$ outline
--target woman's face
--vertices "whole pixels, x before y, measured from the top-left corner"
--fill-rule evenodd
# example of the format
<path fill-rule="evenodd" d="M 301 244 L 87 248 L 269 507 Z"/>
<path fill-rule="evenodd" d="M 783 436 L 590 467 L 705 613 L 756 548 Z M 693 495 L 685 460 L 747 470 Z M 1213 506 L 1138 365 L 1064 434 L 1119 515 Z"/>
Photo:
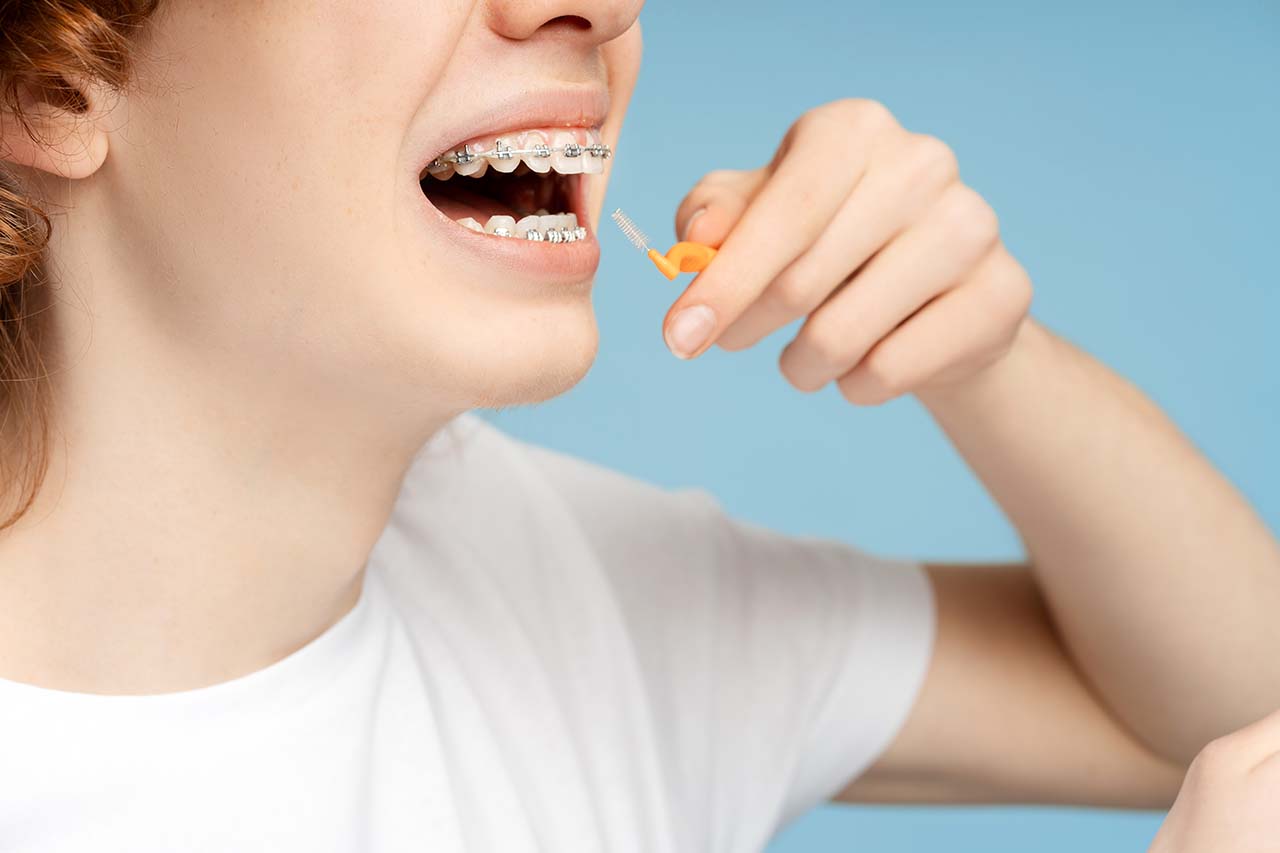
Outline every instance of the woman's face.
<path fill-rule="evenodd" d="M 614 145 L 640 60 L 637 0 L 172 0 L 162 4 L 136 70 L 139 85 L 113 106 L 108 159 L 84 187 L 104 214 L 105 240 L 127 292 L 109 295 L 134 301 L 151 327 L 197 359 L 217 359 L 282 385 L 365 405 L 412 407 L 418 399 L 457 409 L 531 402 L 561 392 L 583 376 L 596 353 L 596 331 L 590 296 L 599 250 L 594 236 L 611 159 L 585 151 L 576 158 L 513 158 L 479 178 L 456 173 L 446 181 L 421 177 L 432 161 L 471 142 L 471 151 L 491 151 L 498 139 L 515 148 L 571 142 Z M 573 214 L 587 238 L 560 242 L 479 234 L 455 220 L 472 219 L 484 226 L 491 214 L 536 215 Z M 519 230 L 570 227 L 565 221 L 527 220 Z"/>

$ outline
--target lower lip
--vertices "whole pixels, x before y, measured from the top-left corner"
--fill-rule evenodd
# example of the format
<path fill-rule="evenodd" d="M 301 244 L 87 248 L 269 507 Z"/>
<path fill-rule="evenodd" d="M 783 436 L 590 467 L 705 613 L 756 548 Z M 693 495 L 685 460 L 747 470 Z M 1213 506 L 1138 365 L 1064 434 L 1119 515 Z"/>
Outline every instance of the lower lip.
<path fill-rule="evenodd" d="M 461 250 L 475 255 L 480 262 L 505 268 L 506 275 L 528 282 L 549 284 L 564 288 L 574 285 L 589 287 L 599 265 L 600 247 L 586 214 L 586 184 L 585 175 L 574 181 L 572 210 L 587 229 L 587 238 L 575 242 L 558 244 L 528 240 L 520 237 L 498 237 L 471 230 L 446 217 L 419 191 L 421 203 L 428 220 L 438 225 L 443 235 L 454 242 Z"/>

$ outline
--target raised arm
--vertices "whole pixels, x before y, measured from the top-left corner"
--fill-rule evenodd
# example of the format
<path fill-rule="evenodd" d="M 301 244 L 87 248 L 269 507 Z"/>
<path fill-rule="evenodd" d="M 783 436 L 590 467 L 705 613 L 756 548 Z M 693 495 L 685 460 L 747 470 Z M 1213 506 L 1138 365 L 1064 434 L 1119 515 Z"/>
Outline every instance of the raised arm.
<path fill-rule="evenodd" d="M 1253 509 L 1143 394 L 1093 359 L 1031 322 L 1007 358 L 969 383 L 925 391 L 920 396 L 1016 526 L 1025 543 L 1033 572 L 1069 655 L 1109 709 L 1157 753 L 1187 763 L 1209 740 L 1241 727 L 1280 705 L 1280 547 Z"/>
<path fill-rule="evenodd" d="M 939 641 L 933 668 L 911 719 L 876 767 L 842 794 L 842 799 L 1040 800 L 1136 806 L 1168 806 L 1187 762 L 1211 740 L 1255 720 L 1280 703 L 1280 548 L 1251 508 L 1143 395 L 1103 366 L 1034 323 L 1027 323 L 1007 358 L 972 381 L 921 393 L 921 397 L 1015 523 L 1030 555 L 1030 569 L 995 572 L 937 565 L 931 569 L 939 602 Z"/>
<path fill-rule="evenodd" d="M 1028 318 L 1030 277 L 1004 247 L 994 211 L 962 181 L 952 152 L 936 138 L 908 132 L 879 103 L 843 100 L 814 110 L 795 123 L 770 164 L 754 171 L 711 173 L 687 196 L 677 215 L 677 233 L 719 247 L 719 255 L 669 309 L 664 331 L 673 352 L 693 358 L 715 342 L 727 349 L 746 348 L 799 317 L 805 320 L 780 357 L 781 372 L 798 390 L 815 391 L 831 383 L 854 405 L 876 404 L 906 393 L 917 393 L 1012 519 L 1027 546 L 1030 567 L 999 571 L 933 567 L 940 618 L 935 660 L 913 715 L 878 766 L 845 795 L 881 799 L 1007 799 L 1159 805 L 1171 801 L 1181 769 L 1207 741 L 1257 718 L 1280 702 L 1280 552 L 1274 539 L 1243 499 L 1138 390 Z M 825 164 L 821 181 L 813 180 L 813 162 Z"/>

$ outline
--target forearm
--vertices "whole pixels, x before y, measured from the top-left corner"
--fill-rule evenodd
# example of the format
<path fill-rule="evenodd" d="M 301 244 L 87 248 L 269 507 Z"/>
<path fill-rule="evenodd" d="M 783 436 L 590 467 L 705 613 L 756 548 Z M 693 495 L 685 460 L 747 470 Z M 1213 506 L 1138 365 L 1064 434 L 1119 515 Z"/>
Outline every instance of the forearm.
<path fill-rule="evenodd" d="M 1105 704 L 1149 746 L 1168 757 L 1190 759 L 1209 739 L 1247 724 L 1280 704 L 1280 547 L 1248 504 L 1147 398 L 1113 372 L 1030 321 L 1006 358 L 969 381 L 919 395 L 1019 530 L 1041 589 L 1068 651 Z"/>

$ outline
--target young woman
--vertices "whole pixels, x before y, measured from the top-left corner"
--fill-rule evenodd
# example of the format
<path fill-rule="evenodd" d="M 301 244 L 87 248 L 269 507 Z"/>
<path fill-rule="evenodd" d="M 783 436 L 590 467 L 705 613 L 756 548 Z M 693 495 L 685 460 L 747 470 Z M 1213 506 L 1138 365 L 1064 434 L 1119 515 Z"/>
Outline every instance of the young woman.
<path fill-rule="evenodd" d="M 780 360 L 784 376 L 805 392 L 835 383 L 852 405 L 918 394 L 1018 526 L 1030 555 L 1027 566 L 929 566 L 878 559 L 840 542 L 784 536 L 728 517 L 704 491 L 667 491 L 505 436 L 467 411 L 543 400 L 574 385 L 597 351 L 591 294 L 604 185 L 640 58 L 639 0 L 340 0 L 325 4 L 236 0 L 0 1 L 0 135 L 5 187 L 0 202 L 5 529 L 0 539 L 0 839 L 2 850 L 758 850 L 782 823 L 824 800 L 942 802 L 1019 801 L 1166 806 L 1201 746 L 1280 705 L 1280 549 L 1246 503 L 1135 389 L 1028 318 L 1029 277 L 1001 243 L 995 213 L 964 183 L 944 142 L 906 130 L 877 102 L 842 100 L 800 117 L 766 167 L 707 175 L 678 209 L 677 231 L 721 252 L 671 308 L 664 335 L 677 356 L 747 347 L 786 322 L 806 318 Z"/>

